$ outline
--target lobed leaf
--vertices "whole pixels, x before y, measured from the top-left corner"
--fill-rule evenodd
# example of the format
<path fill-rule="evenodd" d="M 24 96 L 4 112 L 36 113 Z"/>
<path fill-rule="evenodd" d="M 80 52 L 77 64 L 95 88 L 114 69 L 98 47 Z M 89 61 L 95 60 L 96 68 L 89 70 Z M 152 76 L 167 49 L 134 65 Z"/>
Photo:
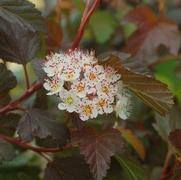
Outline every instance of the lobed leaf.
<path fill-rule="evenodd" d="M 16 130 L 16 128 L 18 124 L 19 120 L 21 116 L 18 114 L 12 113 L 8 113 L 10 114 L 0 116 L 0 134 L 6 135 L 9 136 L 13 136 Z"/>
<path fill-rule="evenodd" d="M 109 168 L 111 160 L 111 156 L 115 155 L 116 153 L 121 151 L 123 147 L 123 142 L 121 136 L 121 135 L 118 130 L 114 129 L 110 129 L 99 131 L 96 130 L 91 128 L 83 128 L 79 130 L 77 130 L 72 132 L 71 136 L 73 145 L 78 145 L 80 149 L 80 153 L 84 156 L 87 163 L 89 164 L 91 172 L 96 180 L 102 180 L 106 175 L 107 171 Z"/>
<path fill-rule="evenodd" d="M 130 68 L 123 65 L 124 61 L 121 58 L 121 54 L 117 53 L 113 53 L 108 56 L 107 57 L 100 60 L 100 64 L 102 64 L 105 66 L 110 66 L 114 68 L 120 75 L 121 73 L 122 80 L 126 87 L 130 90 L 137 96 L 143 100 L 143 102 L 155 110 L 162 115 L 166 114 L 171 108 L 174 102 L 173 101 L 173 97 L 170 91 L 168 90 L 166 85 L 157 80 L 156 80 L 152 77 L 145 74 L 146 73 L 142 74 L 138 72 L 135 72 L 134 68 L 132 67 Z M 125 64 L 125 65 L 129 65 L 130 64 Z"/>
<path fill-rule="evenodd" d="M 40 43 L 38 34 L 31 25 L 32 24 L 29 24 L 21 18 L 17 16 L 16 16 L 10 12 L 5 10 L 0 7 L 0 25 L 1 23 L 0 30 L 0 56 L 3 60 L 17 63 L 21 64 L 25 64 L 30 61 L 35 57 L 36 53 L 39 48 Z"/>
<path fill-rule="evenodd" d="M 181 123 L 180 119 L 181 115 L 181 108 L 176 106 L 170 111 L 170 113 L 165 116 L 167 117 L 162 117 L 157 114 L 156 115 L 156 121 L 153 125 L 153 126 L 155 129 L 157 131 L 164 141 L 168 142 L 168 137 L 170 133 L 171 132 L 175 129 L 181 129 Z"/>
<path fill-rule="evenodd" d="M 35 30 L 42 32 L 45 32 L 45 25 L 43 17 L 41 16 L 41 12 L 36 9 L 34 4 L 27 0 L 1 0 L 0 3 L 0 7 L 1 11 L 2 9 L 8 13 L 12 13 L 13 15 L 14 16 L 22 18 L 23 20 L 27 22 L 33 26 Z"/>
<path fill-rule="evenodd" d="M 152 10 L 147 6 L 140 6 L 136 8 L 135 8 L 131 11 L 130 11 L 126 17 L 127 20 L 134 23 L 138 25 L 138 29 L 128 38 L 126 45 L 123 49 L 124 52 L 132 54 L 134 57 L 134 61 L 137 61 L 148 66 L 156 62 L 158 58 L 156 57 L 159 55 L 160 47 L 164 47 L 168 52 L 166 52 L 175 55 L 177 55 L 180 47 L 181 45 L 181 37 L 177 26 L 174 22 L 167 18 L 162 16 L 156 16 Z"/>
<path fill-rule="evenodd" d="M 89 169 L 87 165 L 81 157 L 68 157 L 66 158 L 60 158 L 56 159 L 52 162 L 48 163 L 46 168 L 45 171 L 44 179 L 47 180 L 85 180 L 93 180 L 89 171 Z"/>
<path fill-rule="evenodd" d="M 17 82 L 16 78 L 10 70 L 8 70 L 4 64 L 0 63 L 0 97 L 1 95 L 1 94 L 6 92 L 7 93 L 10 89 L 14 88 L 17 84 Z"/>
<path fill-rule="evenodd" d="M 68 129 L 61 123 L 59 123 L 48 113 L 39 109 L 30 109 L 29 111 L 25 113 L 25 114 L 21 119 L 18 126 L 17 130 L 20 137 L 22 139 L 26 141 L 30 141 L 34 138 L 32 137 L 37 137 L 41 139 L 44 139 L 50 137 L 55 141 L 56 141 L 58 147 L 61 146 L 63 146 L 68 140 L 69 136 Z"/>

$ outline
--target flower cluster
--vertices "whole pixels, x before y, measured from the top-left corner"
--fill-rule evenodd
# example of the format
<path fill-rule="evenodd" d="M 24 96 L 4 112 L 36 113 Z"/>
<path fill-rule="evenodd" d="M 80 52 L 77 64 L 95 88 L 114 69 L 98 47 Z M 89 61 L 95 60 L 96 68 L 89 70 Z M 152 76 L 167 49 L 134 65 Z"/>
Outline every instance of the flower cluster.
<path fill-rule="evenodd" d="M 65 110 L 69 112 L 75 112 L 79 114 L 81 120 L 87 120 L 92 118 L 96 118 L 98 114 L 111 113 L 115 110 L 122 119 L 126 119 L 129 114 L 128 107 L 129 109 L 129 99 L 127 95 L 123 91 L 123 86 L 121 82 L 121 77 L 113 68 L 109 67 L 104 67 L 98 64 L 98 62 L 95 56 L 94 52 L 86 52 L 79 50 L 69 51 L 69 52 L 65 53 L 62 52 L 53 54 L 47 56 L 43 68 L 46 73 L 48 78 L 45 80 L 44 87 L 48 92 L 47 95 L 57 95 L 60 101 L 57 107 L 61 110 Z"/>

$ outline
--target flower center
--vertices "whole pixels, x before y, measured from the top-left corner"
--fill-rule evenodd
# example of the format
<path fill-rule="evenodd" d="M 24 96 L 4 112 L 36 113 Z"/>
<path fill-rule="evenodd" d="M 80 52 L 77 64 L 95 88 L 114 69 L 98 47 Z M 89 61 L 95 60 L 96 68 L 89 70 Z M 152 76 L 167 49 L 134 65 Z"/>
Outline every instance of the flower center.
<path fill-rule="evenodd" d="M 105 94 L 109 93 L 109 89 L 108 86 L 104 85 L 103 87 L 102 85 L 102 92 L 107 93 Z"/>
<path fill-rule="evenodd" d="M 73 102 L 73 98 L 70 96 L 66 98 L 65 103 L 71 105 Z"/>
<path fill-rule="evenodd" d="M 95 73 L 91 72 L 89 76 L 90 81 L 91 80 L 95 80 L 96 78 L 97 77 Z"/>
<path fill-rule="evenodd" d="M 59 88 L 58 84 L 54 84 L 52 87 L 52 90 L 50 91 L 55 92 L 59 90 Z"/>
<path fill-rule="evenodd" d="M 74 76 L 73 72 L 67 72 L 65 73 L 66 79 L 72 79 Z"/>
<path fill-rule="evenodd" d="M 80 92 L 84 91 L 85 87 L 85 85 L 83 84 L 78 84 L 77 87 L 77 91 Z"/>
<path fill-rule="evenodd" d="M 92 114 L 92 107 L 90 105 L 86 105 L 85 107 L 84 105 L 83 111 L 86 115 L 87 116 L 91 114 Z"/>
<path fill-rule="evenodd" d="M 101 99 L 98 104 L 100 104 L 98 105 L 102 108 L 108 105 L 107 104 L 107 103 L 105 99 Z"/>

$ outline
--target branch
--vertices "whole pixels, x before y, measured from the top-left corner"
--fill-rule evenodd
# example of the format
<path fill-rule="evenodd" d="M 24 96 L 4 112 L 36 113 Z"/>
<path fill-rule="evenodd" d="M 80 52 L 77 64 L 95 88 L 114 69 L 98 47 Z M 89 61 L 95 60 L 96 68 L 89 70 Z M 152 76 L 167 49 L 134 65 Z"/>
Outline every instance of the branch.
<path fill-rule="evenodd" d="M 161 180 L 166 180 L 168 176 L 168 169 L 170 161 L 172 157 L 172 152 L 171 152 L 168 150 L 165 160 L 162 173 Z"/>
<path fill-rule="evenodd" d="M 1 108 L 0 110 L 0 114 L 1 114 L 14 110 L 19 109 L 19 105 L 24 101 L 30 97 L 31 97 L 31 95 L 42 87 L 42 84 L 38 82 L 36 83 L 34 83 L 30 88 L 26 90 L 22 96 L 21 96 L 16 100 Z"/>
<path fill-rule="evenodd" d="M 25 78 L 27 89 L 31 88 L 30 87 L 29 76 L 28 77 L 27 66 L 25 65 L 23 65 L 24 70 Z"/>
<path fill-rule="evenodd" d="M 73 50 L 78 47 L 79 44 L 84 33 L 86 26 L 88 23 L 91 16 L 100 3 L 100 0 L 95 0 L 91 8 L 90 3 L 90 1 L 88 1 L 90 0 L 86 1 L 86 7 L 83 14 L 80 25 L 78 32 L 73 42 L 72 47 Z"/>
<path fill-rule="evenodd" d="M 21 141 L 20 139 L 7 136 L 3 135 L 0 135 L 0 139 L 5 141 L 11 144 L 12 144 L 16 145 L 26 150 L 30 150 L 40 154 L 41 153 L 54 153 L 62 151 L 69 148 L 73 148 L 72 147 L 71 145 L 68 145 L 63 148 L 47 148 L 35 147 L 31 145 Z"/>

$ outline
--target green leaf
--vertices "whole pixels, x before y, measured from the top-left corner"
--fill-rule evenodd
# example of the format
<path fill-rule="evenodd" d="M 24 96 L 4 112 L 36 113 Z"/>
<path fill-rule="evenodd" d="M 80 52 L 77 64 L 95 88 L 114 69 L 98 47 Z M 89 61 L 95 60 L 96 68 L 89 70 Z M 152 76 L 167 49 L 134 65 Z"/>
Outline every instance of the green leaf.
<path fill-rule="evenodd" d="M 54 117 L 48 113 L 39 109 L 30 109 L 29 111 L 25 113 L 25 114 L 20 121 L 17 129 L 19 134 L 20 138 L 26 141 L 30 141 L 34 138 L 32 137 L 39 137 L 37 138 L 44 139 L 50 137 L 55 141 L 56 141 L 57 146 L 63 146 L 68 141 L 69 137 L 68 129 L 61 123 L 55 121 Z"/>
<path fill-rule="evenodd" d="M 9 161 L 13 159 L 15 155 L 15 153 L 14 149 L 12 145 L 2 140 L 0 140 L 0 163 L 2 163 L 4 161 Z"/>
<path fill-rule="evenodd" d="M 0 63 L 0 95 L 1 97 L 1 93 L 7 92 L 11 89 L 15 87 L 17 83 L 16 78 L 10 70 L 8 70 L 4 64 Z"/>
<path fill-rule="evenodd" d="M 69 157 L 65 158 L 59 158 L 54 160 L 54 161 L 47 164 L 47 169 L 46 167 L 44 179 L 47 180 L 85 180 L 93 180 L 89 171 L 89 169 L 87 165 L 81 157 Z"/>
<path fill-rule="evenodd" d="M 39 176 L 40 172 L 40 169 L 38 167 L 30 166 L 24 166 L 20 167 L 14 167 L 10 168 L 12 167 L 6 168 L 0 167 L 0 179 L 3 180 L 41 180 Z"/>
<path fill-rule="evenodd" d="M 32 25 L 26 22 L 21 18 L 17 16 L 16 16 L 10 12 L 5 10 L 0 7 L 0 25 L 1 23 L 0 30 L 0 56 L 3 60 L 17 63 L 21 64 L 25 64 L 30 61 L 34 58 L 39 48 L 40 43 L 38 34 L 35 30 Z"/>
<path fill-rule="evenodd" d="M 106 11 L 98 11 L 94 13 L 90 20 L 90 26 L 95 36 L 97 42 L 99 43 L 103 43 L 110 39 L 110 38 L 114 31 L 116 26 L 116 21 L 114 17 L 110 12 Z"/>
<path fill-rule="evenodd" d="M 163 82 L 168 85 L 169 88 L 173 93 L 179 100 L 181 103 L 181 78 L 177 77 L 176 71 L 175 73 L 178 63 L 177 59 L 169 59 L 166 61 L 158 64 L 154 67 L 155 71 L 155 75 L 157 79 Z M 181 69 L 180 67 L 179 69 Z"/>
<path fill-rule="evenodd" d="M 13 16 L 17 16 L 22 18 L 24 20 L 29 23 L 33 26 L 35 30 L 39 31 L 44 32 L 46 28 L 45 29 L 45 25 L 43 17 L 41 16 L 41 12 L 36 9 L 34 4 L 26 0 L 1 0 L 0 3 L 0 9 L 2 9 L 6 11 L 8 14 L 8 12 L 13 14 Z"/>
<path fill-rule="evenodd" d="M 18 124 L 19 120 L 21 116 L 17 114 L 13 113 L 9 113 L 9 114 L 1 116 L 0 117 L 0 134 L 6 135 L 9 136 L 13 136 L 16 130 L 16 128 Z"/>
<path fill-rule="evenodd" d="M 126 176 L 126 180 L 148 180 L 148 178 L 143 167 L 140 166 L 140 164 L 132 160 L 127 158 L 122 155 L 117 155 L 116 158 L 120 165 L 123 169 L 124 172 Z"/>

